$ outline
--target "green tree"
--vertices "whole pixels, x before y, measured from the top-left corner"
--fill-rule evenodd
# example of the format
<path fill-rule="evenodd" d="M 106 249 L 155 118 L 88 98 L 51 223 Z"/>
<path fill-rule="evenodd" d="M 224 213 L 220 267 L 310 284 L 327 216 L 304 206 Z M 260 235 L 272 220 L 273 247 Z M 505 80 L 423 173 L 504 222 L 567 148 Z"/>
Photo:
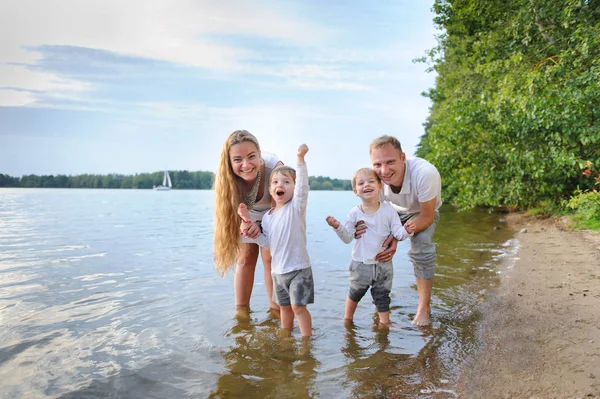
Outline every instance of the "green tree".
<path fill-rule="evenodd" d="M 579 163 L 588 160 L 597 164 L 600 159 L 600 125 L 598 121 L 600 98 L 600 47 L 599 2 L 566 0 L 547 2 L 532 0 L 493 2 L 481 0 L 438 1 L 434 3 L 435 23 L 445 32 L 438 37 L 438 46 L 430 51 L 430 61 L 437 72 L 436 87 L 425 94 L 433 102 L 418 152 L 438 167 L 443 178 L 444 196 L 464 208 L 481 205 L 488 206 L 529 207 L 544 201 L 556 202 L 569 197 L 578 186 L 590 188 L 590 183 L 581 177 Z"/>

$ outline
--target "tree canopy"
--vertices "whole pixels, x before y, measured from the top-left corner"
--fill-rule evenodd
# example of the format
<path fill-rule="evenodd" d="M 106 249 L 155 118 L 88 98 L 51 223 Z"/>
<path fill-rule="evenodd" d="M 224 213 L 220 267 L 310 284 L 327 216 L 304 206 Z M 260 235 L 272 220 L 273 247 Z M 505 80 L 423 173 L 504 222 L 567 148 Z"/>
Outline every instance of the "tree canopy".
<path fill-rule="evenodd" d="M 103 175 L 96 174 L 66 175 L 25 175 L 21 177 L 14 177 L 0 173 L 0 187 L 45 188 L 102 188 L 115 189 L 119 188 L 128 189 L 151 189 L 155 186 L 162 184 L 164 171 L 149 173 L 143 173 L 132 175 L 113 174 Z M 193 172 L 185 170 L 181 171 L 169 171 L 170 178 L 174 189 L 212 189 L 214 174 L 208 171 L 197 171 Z M 350 180 L 333 179 L 321 176 L 316 177 L 310 176 L 309 183 L 311 190 L 351 190 Z"/>
<path fill-rule="evenodd" d="M 532 207 L 547 201 L 555 203 L 572 195 L 577 188 L 591 189 L 595 182 L 581 173 L 582 166 L 588 162 L 600 165 L 600 0 L 566 0 L 545 1 L 537 0 L 508 0 L 500 2 L 481 0 L 436 0 L 434 6 L 435 22 L 442 32 L 438 37 L 438 46 L 430 51 L 428 61 L 437 74 L 436 86 L 424 94 L 433 102 L 417 154 L 431 161 L 440 170 L 443 180 L 445 198 L 464 208 L 480 206 Z"/>

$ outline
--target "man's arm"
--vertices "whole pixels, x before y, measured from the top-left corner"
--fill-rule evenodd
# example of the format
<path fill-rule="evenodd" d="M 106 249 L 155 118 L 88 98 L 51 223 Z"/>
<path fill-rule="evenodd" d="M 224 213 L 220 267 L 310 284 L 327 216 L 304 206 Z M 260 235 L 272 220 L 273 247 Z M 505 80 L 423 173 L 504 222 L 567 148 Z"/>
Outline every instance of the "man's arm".
<path fill-rule="evenodd" d="M 419 203 L 420 212 L 418 216 L 408 221 L 404 225 L 407 231 L 411 231 L 415 234 L 420 232 L 426 229 L 433 224 L 435 216 L 435 210 L 437 201 L 437 197 L 435 197 L 428 201 Z"/>

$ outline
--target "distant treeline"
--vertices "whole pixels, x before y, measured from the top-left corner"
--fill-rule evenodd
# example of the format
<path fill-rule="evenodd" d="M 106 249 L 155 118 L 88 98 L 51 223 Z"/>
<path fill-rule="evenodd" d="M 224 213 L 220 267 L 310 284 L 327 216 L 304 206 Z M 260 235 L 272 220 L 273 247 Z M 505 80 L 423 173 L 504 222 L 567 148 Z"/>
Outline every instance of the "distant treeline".
<path fill-rule="evenodd" d="M 14 177 L 0 173 L 0 187 L 41 188 L 96 188 L 119 189 L 151 189 L 155 186 L 162 184 L 164 171 L 150 173 L 144 173 L 132 175 L 113 174 L 103 175 L 94 174 L 70 175 L 25 175 L 21 177 Z M 205 171 L 169 171 L 173 189 L 211 189 L 214 176 L 213 172 Z M 309 177 L 309 184 L 312 190 L 351 190 L 350 180 L 333 179 L 326 177 L 320 176 L 316 177 Z"/>

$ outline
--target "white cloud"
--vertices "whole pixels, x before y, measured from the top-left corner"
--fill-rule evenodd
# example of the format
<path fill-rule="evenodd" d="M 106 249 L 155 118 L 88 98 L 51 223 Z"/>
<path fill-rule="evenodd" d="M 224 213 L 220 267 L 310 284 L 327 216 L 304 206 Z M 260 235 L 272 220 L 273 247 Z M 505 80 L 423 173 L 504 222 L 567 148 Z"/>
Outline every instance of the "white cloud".
<path fill-rule="evenodd" d="M 300 43 L 315 40 L 318 35 L 322 38 L 325 31 L 275 12 L 254 2 L 238 1 L 213 2 L 186 0 L 175 1 L 117 0 L 93 1 L 69 0 L 46 0 L 41 2 L 36 0 L 8 1 L 0 7 L 0 21 L 5 39 L 2 48 L 12 50 L 13 55 L 19 46 L 56 45 L 71 45 L 99 49 L 147 58 L 163 60 L 187 65 L 217 68 L 234 68 L 237 57 L 245 52 L 241 49 L 212 44 L 203 34 L 240 34 L 283 39 Z"/>
<path fill-rule="evenodd" d="M 18 91 L 7 89 L 0 89 L 0 106 L 21 106 L 30 104 L 34 102 L 35 98 L 32 94 L 28 92 Z"/>
<path fill-rule="evenodd" d="M 189 0 L 172 1 L 122 0 L 91 1 L 71 0 L 5 0 L 0 3 L 0 86 L 20 88 L 31 90 L 80 90 L 80 84 L 76 82 L 67 82 L 54 75 L 30 71 L 22 66 L 11 66 L 6 63 L 33 64 L 41 55 L 23 48 L 45 45 L 68 45 L 109 51 L 131 56 L 167 61 L 178 64 L 224 70 L 241 70 L 240 58 L 251 57 L 245 49 L 211 42 L 209 34 L 239 34 L 281 39 L 296 43 L 314 43 L 332 33 L 306 22 L 301 22 L 269 7 L 257 3 L 238 0 L 214 2 Z M 10 97 L 4 93 L 5 101 L 13 105 L 24 105 L 33 98 L 21 94 Z"/>
<path fill-rule="evenodd" d="M 1 98 L 0 105 L 11 106 L 21 106 L 33 104 L 35 101 L 35 95 L 31 92 L 40 91 L 51 91 L 57 93 L 66 92 L 78 92 L 89 89 L 89 85 L 85 83 L 72 80 L 68 80 L 49 73 L 32 70 L 20 65 L 4 64 L 0 64 L 0 88 L 8 88 L 1 91 Z M 26 91 L 9 90 L 12 89 L 21 89 Z"/>

